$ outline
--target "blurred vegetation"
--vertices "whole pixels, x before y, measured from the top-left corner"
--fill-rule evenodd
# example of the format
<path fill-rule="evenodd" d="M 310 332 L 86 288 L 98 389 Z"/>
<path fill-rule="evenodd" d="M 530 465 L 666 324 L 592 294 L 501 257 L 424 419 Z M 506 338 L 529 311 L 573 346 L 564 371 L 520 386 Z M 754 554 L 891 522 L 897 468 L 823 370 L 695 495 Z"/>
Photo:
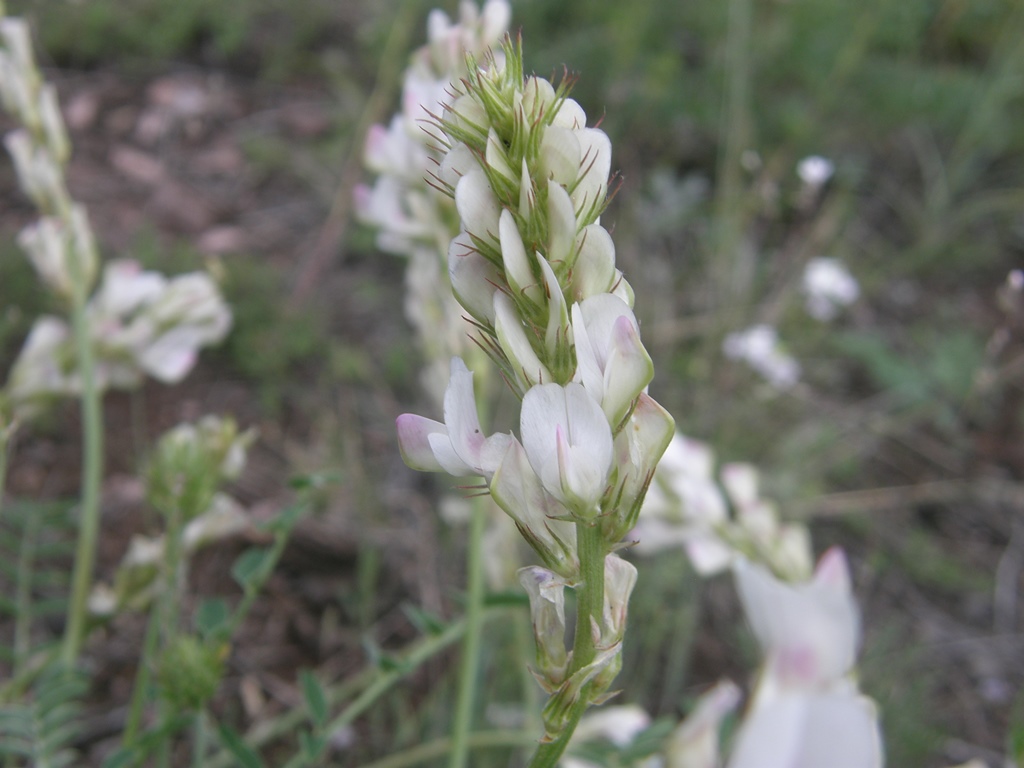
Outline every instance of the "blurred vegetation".
<path fill-rule="evenodd" d="M 1024 415 L 1012 396 L 1021 383 L 1000 376 L 1003 359 L 989 353 L 989 340 L 1005 323 L 994 297 L 1008 270 L 1024 264 L 1024 7 L 1018 0 L 799 1 L 513 0 L 513 25 L 522 30 L 527 62 L 537 73 L 578 75 L 572 94 L 610 135 L 625 182 L 608 213 L 621 262 L 640 299 L 636 308 L 659 372 L 653 386 L 683 431 L 713 443 L 722 459 L 755 460 L 782 508 L 829 491 L 914 483 L 967 474 L 971 467 L 1010 477 L 1024 470 L 1005 457 L 979 457 L 974 448 L 979 431 L 997 426 L 1020 439 Z M 362 109 L 375 85 L 398 96 L 397 82 L 376 83 L 379 50 L 397 13 L 414 13 L 419 23 L 433 3 L 304 0 L 9 2 L 35 20 L 45 55 L 60 68 L 160 69 L 170 60 L 228 68 L 240 76 L 278 81 L 307 79 L 344 96 L 346 109 Z M 348 342 L 331 344 L 329 322 L 317 307 L 286 310 L 280 266 L 228 266 L 225 289 L 235 311 L 235 328 L 224 351 L 229 364 L 263 388 L 263 403 L 273 412 L 296 373 L 324 366 L 334 381 L 373 386 L 382 370 L 384 384 L 404 397 L 416 363 L 407 338 L 372 354 Z M 657 714 L 677 714 L 694 686 L 708 681 L 694 634 L 710 614 L 676 556 L 644 568 L 633 612 L 638 628 L 622 678 L 629 698 Z M 930 699 L 937 684 L 916 651 L 903 650 L 908 626 L 871 628 L 864 686 L 881 700 L 892 765 L 923 765 L 941 751 L 945 712 Z M 963 595 L 991 590 L 990 578 L 950 551 L 940 531 L 923 527 L 896 531 L 906 541 L 868 561 L 883 575 L 895 570 L 921 588 Z M 781 397 L 719 351 L 725 333 L 760 321 L 774 323 L 805 371 L 799 392 Z M 798 279 L 808 258 L 824 254 L 843 258 L 862 285 L 861 301 L 831 326 L 814 324 L 803 311 Z M 378 747 L 412 744 L 444 731 L 451 692 L 439 684 L 424 700 L 392 699 L 393 710 L 371 714 Z M 6 246 L 0 253 L 0 286 L 6 306 L 0 344 L 7 355 L 37 308 L 21 305 L 31 275 Z M 818 200 L 802 201 L 794 164 L 811 153 L 831 158 L 837 173 Z M 821 541 L 856 547 L 874 538 L 862 520 L 825 526 Z M 286 169 L 293 158 L 277 143 L 256 140 L 245 149 L 267 168 Z M 357 228 L 344 243 L 349 259 L 375 259 L 371 238 Z M 155 246 L 143 259 L 163 268 L 195 258 Z M 340 117 L 338 146 L 354 141 L 359 114 Z M 739 635 L 725 640 L 739 656 L 750 640 Z M 513 697 L 517 682 L 504 680 L 495 689 Z M 983 373 L 997 383 L 979 389 Z M 411 47 L 423 38 L 417 22 Z"/>

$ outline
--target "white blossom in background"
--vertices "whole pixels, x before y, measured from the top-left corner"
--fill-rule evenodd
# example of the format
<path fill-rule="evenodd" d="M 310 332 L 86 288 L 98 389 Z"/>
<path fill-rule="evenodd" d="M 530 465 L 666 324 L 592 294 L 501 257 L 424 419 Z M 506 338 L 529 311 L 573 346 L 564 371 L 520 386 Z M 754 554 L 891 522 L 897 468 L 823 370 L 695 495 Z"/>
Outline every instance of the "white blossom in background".
<path fill-rule="evenodd" d="M 620 749 L 629 745 L 645 730 L 651 725 L 651 716 L 638 705 L 619 705 L 607 707 L 585 715 L 574 733 L 566 756 L 560 762 L 561 768 L 601 768 L 596 763 L 572 755 L 574 747 L 594 741 L 606 741 Z M 659 756 L 651 756 L 645 760 L 630 764 L 632 768 L 658 768 L 662 763 Z"/>
<path fill-rule="evenodd" d="M 367 168 L 378 176 L 372 185 L 359 185 L 354 193 L 358 218 L 376 229 L 379 249 L 407 258 L 405 312 L 416 333 L 427 363 L 422 378 L 427 390 L 439 401 L 444 393 L 449 358 L 457 356 L 469 359 L 479 353 L 468 340 L 462 310 L 452 295 L 447 262 L 449 243 L 460 232 L 453 201 L 433 188 L 444 152 L 431 125 L 452 98 L 454 83 L 466 75 L 467 55 L 483 64 L 488 50 L 498 47 L 508 28 L 512 10 L 506 0 L 488 0 L 480 10 L 473 2 L 462 2 L 455 22 L 440 10 L 431 11 L 427 24 L 428 43 L 413 54 L 402 81 L 402 110 L 386 125 L 375 125 L 368 131 L 364 155 Z"/>
<path fill-rule="evenodd" d="M 808 262 L 803 273 L 802 290 L 805 296 L 807 312 L 814 318 L 820 321 L 828 321 L 834 318 L 842 308 L 851 304 L 858 298 L 860 293 L 859 284 L 839 259 L 827 257 L 815 257 Z"/>
<path fill-rule="evenodd" d="M 710 576 L 720 573 L 742 557 L 764 564 L 774 572 L 793 579 L 806 578 L 811 573 L 812 559 L 810 538 L 806 527 L 800 523 L 780 521 L 775 505 L 761 497 L 759 472 L 751 464 L 727 462 L 715 475 L 715 459 L 711 447 L 677 432 L 657 468 L 635 528 L 630 536 L 636 543 L 634 550 L 641 556 L 676 547 L 683 548 L 698 575 Z"/>
<path fill-rule="evenodd" d="M 168 278 L 158 272 L 142 270 L 135 261 L 121 260 L 107 263 L 99 288 L 87 304 L 86 310 L 94 345 L 97 385 L 102 388 L 131 388 L 139 385 L 146 374 L 168 384 L 181 381 L 196 364 L 199 349 L 222 341 L 231 326 L 231 312 L 212 277 L 203 271 Z M 30 418 L 48 398 L 77 395 L 81 387 L 71 330 L 65 321 L 52 315 L 38 318 L 12 368 L 6 392 L 17 414 Z"/>
<path fill-rule="evenodd" d="M 728 334 L 723 342 L 723 352 L 731 359 L 744 361 L 764 378 L 770 385 L 779 390 L 789 389 L 799 381 L 801 374 L 801 368 L 798 362 L 784 350 L 780 342 L 775 328 L 766 324 L 758 324 L 744 330 Z"/>
<path fill-rule="evenodd" d="M 835 172 L 834 164 L 827 158 L 815 155 L 803 158 L 797 165 L 797 174 L 801 181 L 808 187 L 815 190 L 819 189 L 831 179 Z"/>
<path fill-rule="evenodd" d="M 740 689 L 730 681 L 722 680 L 701 696 L 693 709 L 668 738 L 664 747 L 665 759 L 664 768 L 720 768 L 721 763 L 719 751 L 720 731 L 723 720 L 735 710 L 741 698 Z"/>
<path fill-rule="evenodd" d="M 860 616 L 852 594 L 847 560 L 841 550 L 833 548 L 822 556 L 811 579 L 795 583 L 782 582 L 761 566 L 740 559 L 734 569 L 742 605 L 765 658 L 755 691 L 737 736 L 728 764 L 729 768 L 813 768 L 826 765 L 836 768 L 880 768 L 882 764 L 881 736 L 874 703 L 859 692 L 853 670 L 860 638 Z"/>

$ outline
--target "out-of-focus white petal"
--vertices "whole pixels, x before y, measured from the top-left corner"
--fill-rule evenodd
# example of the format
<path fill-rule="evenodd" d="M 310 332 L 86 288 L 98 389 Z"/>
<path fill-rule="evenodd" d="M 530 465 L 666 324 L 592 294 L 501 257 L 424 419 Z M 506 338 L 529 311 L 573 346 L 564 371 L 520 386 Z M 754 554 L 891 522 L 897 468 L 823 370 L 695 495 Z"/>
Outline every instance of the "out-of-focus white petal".
<path fill-rule="evenodd" d="M 828 686 L 846 675 L 853 666 L 859 637 L 859 611 L 851 593 L 848 569 L 841 551 L 832 549 L 820 562 L 811 583 L 789 584 L 781 582 L 764 568 L 741 559 L 734 565 L 738 589 L 745 612 L 767 658 L 769 672 L 784 686 L 813 689 Z"/>
<path fill-rule="evenodd" d="M 756 706 L 741 726 L 727 768 L 873 768 L 882 768 L 881 741 L 875 708 L 870 700 L 850 690 L 823 693 L 787 692 L 764 706 Z"/>

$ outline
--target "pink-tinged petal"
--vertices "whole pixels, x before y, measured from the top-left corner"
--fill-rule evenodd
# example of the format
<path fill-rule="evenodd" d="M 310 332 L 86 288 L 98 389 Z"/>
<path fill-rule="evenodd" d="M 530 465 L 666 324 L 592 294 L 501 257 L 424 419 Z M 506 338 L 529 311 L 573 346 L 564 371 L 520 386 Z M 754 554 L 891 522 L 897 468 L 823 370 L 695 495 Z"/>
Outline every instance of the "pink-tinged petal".
<path fill-rule="evenodd" d="M 179 383 L 195 365 L 198 358 L 197 349 L 202 343 L 198 329 L 186 326 L 172 329 L 138 352 L 137 359 L 140 367 L 155 378 L 165 383 Z"/>
<path fill-rule="evenodd" d="M 851 581 L 847 559 L 842 549 L 835 546 L 825 552 L 820 559 L 814 573 L 814 582 L 824 588 L 829 588 L 841 593 L 848 593 L 851 589 Z"/>
<path fill-rule="evenodd" d="M 367 133 L 364 151 L 364 158 L 368 167 L 378 173 L 389 166 L 389 157 L 386 150 L 388 129 L 384 126 L 379 124 L 373 124 Z"/>
<path fill-rule="evenodd" d="M 641 341 L 635 320 L 630 315 L 617 318 L 612 330 L 612 343 L 608 360 L 604 369 L 605 391 L 602 406 L 611 424 L 618 424 L 625 416 L 635 398 L 648 386 L 654 375 L 654 364 Z"/>
<path fill-rule="evenodd" d="M 745 612 L 768 660 L 769 668 L 782 686 L 804 688 L 825 685 L 843 678 L 853 666 L 860 632 L 859 612 L 849 588 L 849 583 L 838 585 L 817 580 L 795 584 L 781 582 L 763 567 L 740 558 L 734 566 L 737 586 Z M 836 569 L 834 556 L 824 565 L 828 576 Z"/>
<path fill-rule="evenodd" d="M 753 465 L 745 463 L 730 463 L 723 466 L 721 472 L 722 483 L 733 504 L 740 509 L 754 505 L 759 502 L 759 473 Z"/>
<path fill-rule="evenodd" d="M 451 373 L 450 382 L 444 397 L 445 422 L 452 447 L 459 460 L 474 473 L 490 478 L 499 465 L 512 437 L 506 433 L 485 437 L 481 428 L 476 407 L 472 373 L 460 358 L 454 357 L 451 362 Z M 464 472 L 453 472 L 452 468 L 459 468 L 443 451 L 438 456 L 438 448 L 434 445 L 435 455 L 451 474 L 468 474 Z"/>
<path fill-rule="evenodd" d="M 414 414 L 403 414 L 396 419 L 396 425 L 400 451 L 404 461 L 409 467 L 416 470 L 441 472 L 445 469 L 438 461 L 430 444 L 430 435 L 439 435 L 447 439 L 448 432 L 445 424 Z"/>

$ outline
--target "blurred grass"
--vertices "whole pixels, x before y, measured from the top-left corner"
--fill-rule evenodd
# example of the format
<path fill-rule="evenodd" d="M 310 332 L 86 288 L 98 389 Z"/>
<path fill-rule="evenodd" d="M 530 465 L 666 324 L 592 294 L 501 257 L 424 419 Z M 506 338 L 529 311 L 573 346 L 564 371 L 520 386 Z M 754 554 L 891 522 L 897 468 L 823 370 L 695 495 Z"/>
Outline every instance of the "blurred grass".
<path fill-rule="evenodd" d="M 640 298 L 637 309 L 659 371 L 652 387 L 685 432 L 712 442 L 722 459 L 753 460 L 764 468 L 768 491 L 786 505 L 833 490 L 918 482 L 977 469 L 1012 474 L 1021 468 L 986 461 L 972 450 L 979 432 L 1008 417 L 998 406 L 1020 388 L 1014 380 L 979 394 L 977 377 L 993 363 L 984 346 L 1003 321 L 993 306 L 995 290 L 1007 271 L 1024 263 L 1024 5 L 1014 0 L 957 0 L 750 2 L 632 0 L 513 0 L 513 27 L 522 29 L 528 66 L 540 74 L 577 73 L 573 94 L 610 135 L 626 183 L 608 213 L 623 268 Z M 147 72 L 178 62 L 228 68 L 241 78 L 315 82 L 345 103 L 334 139 L 343 146 L 371 89 L 380 45 L 400 5 L 424 17 L 431 3 L 253 0 L 243 3 L 157 0 L 66 2 L 10 2 L 34 18 L 48 59 L 61 68 L 111 68 Z M 352 342 L 331 341 L 329 322 L 309 307 L 286 314 L 279 267 L 250 265 L 228 270 L 226 288 L 236 312 L 236 328 L 222 354 L 262 391 L 263 406 L 273 414 L 296 374 L 323 376 L 337 386 L 382 386 L 404 398 L 418 362 L 406 339 L 371 353 Z M 709 682 L 695 633 L 723 628 L 677 556 L 645 562 L 632 611 L 639 632 L 628 642 L 623 698 L 642 703 L 654 714 L 679 714 L 695 683 Z M 879 627 L 878 647 L 868 649 L 864 687 L 881 699 L 891 764 L 922 765 L 940 753 L 945 713 L 929 698 L 936 683 L 905 644 L 913 642 Z M 986 592 L 991 581 L 952 554 L 940 531 L 916 527 L 898 531 L 906 546 L 866 560 L 872 567 L 948 596 Z M 723 333 L 757 321 L 773 322 L 804 367 L 806 389 L 781 398 L 719 352 Z M 369 755 L 444 734 L 453 692 L 434 673 L 425 696 L 422 686 L 371 714 Z M 798 282 L 804 262 L 820 253 L 843 258 L 862 285 L 862 300 L 834 326 L 812 325 L 802 310 Z M 0 343 L 9 355 L 32 313 L 30 273 L 6 248 L 0 255 L 0 287 L 6 307 Z M 259 136 L 244 148 L 266 176 L 310 167 L 309 156 Z M 809 153 L 828 156 L 837 174 L 815 205 L 802 204 L 794 164 Z M 867 547 L 875 520 L 828 527 L 825 538 Z M 348 258 L 379 259 L 366 232 L 355 230 L 345 242 Z M 154 247 L 143 260 L 165 269 L 194 257 Z M 518 681 L 494 660 L 497 697 L 515 699 Z M 725 639 L 725 653 L 750 654 L 741 633 Z M 733 34 L 730 50 L 730 5 L 751 15 Z M 374 617 L 371 581 L 359 612 L 366 624 Z M 1019 438 L 1024 414 L 1010 410 L 1011 433 Z M 366 302 L 374 301 L 376 286 L 366 280 L 358 288 Z M 726 176 L 736 180 L 728 195 L 722 192 Z"/>

